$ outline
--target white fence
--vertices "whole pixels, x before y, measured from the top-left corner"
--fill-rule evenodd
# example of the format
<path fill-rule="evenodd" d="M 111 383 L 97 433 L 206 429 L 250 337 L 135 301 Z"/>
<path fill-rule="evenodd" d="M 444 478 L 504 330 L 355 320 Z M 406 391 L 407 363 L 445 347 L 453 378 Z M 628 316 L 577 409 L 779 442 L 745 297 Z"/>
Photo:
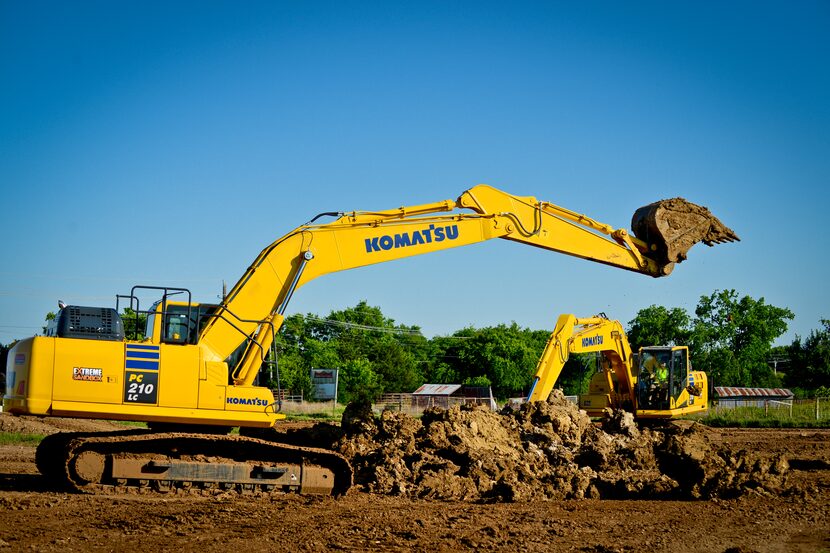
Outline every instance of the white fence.
<path fill-rule="evenodd" d="M 384 394 L 378 401 L 373 404 L 373 409 L 377 411 L 390 410 L 398 411 L 412 415 L 420 415 L 425 410 L 431 407 L 438 407 L 446 409 L 456 405 L 471 404 L 480 404 L 492 409 L 491 398 L 487 397 L 467 397 L 445 396 L 419 396 L 409 393 L 398 393 L 396 394 Z"/>
<path fill-rule="evenodd" d="M 710 407 L 710 414 L 715 415 L 722 414 L 726 415 L 731 411 L 744 408 L 753 409 L 763 409 L 765 415 L 774 416 L 778 418 L 790 418 L 822 420 L 830 420 L 830 397 L 810 399 L 775 399 L 753 398 L 720 398 L 713 401 Z"/>

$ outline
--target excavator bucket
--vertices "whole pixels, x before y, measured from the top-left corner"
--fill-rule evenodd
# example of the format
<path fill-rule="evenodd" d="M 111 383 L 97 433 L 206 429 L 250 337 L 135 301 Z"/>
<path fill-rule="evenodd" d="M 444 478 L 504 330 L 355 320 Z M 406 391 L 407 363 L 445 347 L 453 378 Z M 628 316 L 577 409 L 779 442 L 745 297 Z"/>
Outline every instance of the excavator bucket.
<path fill-rule="evenodd" d="M 648 255 L 663 267 L 665 274 L 670 273 L 674 263 L 679 263 L 686 259 L 688 250 L 699 241 L 709 246 L 716 244 L 740 240 L 734 231 L 725 225 L 706 208 L 690 202 L 682 198 L 673 198 L 659 201 L 637 209 L 632 218 L 631 228 L 635 236 L 648 244 L 651 251 Z"/>

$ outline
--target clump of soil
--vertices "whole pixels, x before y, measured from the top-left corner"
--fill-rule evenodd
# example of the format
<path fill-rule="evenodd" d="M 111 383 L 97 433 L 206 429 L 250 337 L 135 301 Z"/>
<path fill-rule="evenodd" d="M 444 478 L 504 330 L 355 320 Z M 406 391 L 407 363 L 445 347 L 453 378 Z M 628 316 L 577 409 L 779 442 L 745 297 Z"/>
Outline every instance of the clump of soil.
<path fill-rule="evenodd" d="M 716 244 L 740 240 L 735 232 L 725 225 L 706 208 L 678 197 L 659 201 L 637 209 L 632 217 L 631 228 L 636 237 L 652 245 L 656 249 L 650 255 L 658 262 L 663 269 L 664 274 L 670 274 L 674 263 L 685 261 L 689 248 L 700 242 L 710 246 Z"/>
<path fill-rule="evenodd" d="M 656 429 L 639 429 L 628 412 L 609 412 L 601 428 L 557 391 L 547 401 L 526 404 L 516 411 L 493 412 L 481 406 L 467 405 L 444 410 L 436 408 L 425 411 L 421 419 L 388 410 L 376 418 L 367 405 L 349 406 L 343 416 L 342 436 L 333 447 L 352 461 L 357 487 L 374 493 L 442 499 L 509 501 L 538 499 L 673 497 L 703 498 L 733 496 L 752 490 L 763 493 L 778 492 L 784 487 L 788 464 L 782 457 L 766 459 L 716 445 L 709 435 L 712 431 L 699 424 L 671 423 Z"/>
<path fill-rule="evenodd" d="M 783 490 L 789 465 L 785 456 L 762 457 L 743 450 L 734 451 L 726 447 L 714 448 L 708 435 L 709 431 L 704 425 L 696 424 L 684 427 L 678 424 L 673 426 L 663 442 L 659 445 L 657 453 L 665 472 L 675 479 L 688 495 L 695 498 L 728 497 L 740 495 L 748 491 L 770 492 L 777 493 Z"/>

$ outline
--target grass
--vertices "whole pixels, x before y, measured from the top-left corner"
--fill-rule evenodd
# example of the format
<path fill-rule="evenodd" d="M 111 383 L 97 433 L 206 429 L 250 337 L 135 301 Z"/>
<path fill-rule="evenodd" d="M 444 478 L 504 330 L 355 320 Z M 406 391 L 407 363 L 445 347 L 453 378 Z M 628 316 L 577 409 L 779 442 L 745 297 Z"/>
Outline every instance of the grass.
<path fill-rule="evenodd" d="M 820 419 L 816 420 L 815 403 L 796 403 L 792 405 L 792 410 L 788 407 L 771 407 L 766 410 L 762 407 L 754 407 L 744 406 L 726 409 L 712 408 L 706 416 L 698 420 L 708 426 L 719 427 L 762 428 L 830 428 L 830 417 L 824 414 Z"/>
<path fill-rule="evenodd" d="M 715 415 L 700 418 L 699 422 L 711 427 L 763 428 L 830 428 L 830 421 L 826 420 L 797 420 L 765 417 L 747 418 L 740 418 Z"/>
<path fill-rule="evenodd" d="M 147 428 L 147 423 L 138 421 L 110 421 L 116 424 L 134 428 Z"/>
<path fill-rule="evenodd" d="M 44 439 L 45 435 L 39 434 L 34 434 L 15 432 L 2 432 L 0 435 L 0 445 L 15 445 L 36 446 Z"/>
<path fill-rule="evenodd" d="M 304 414 L 287 414 L 285 421 L 303 421 L 326 422 L 340 422 L 341 417 L 331 413 L 308 413 Z"/>
<path fill-rule="evenodd" d="M 36 446 L 45 438 L 45 434 L 21 432 L 0 432 L 0 446 L 5 445 L 13 445 Z M 110 422 L 132 428 L 147 428 L 146 423 L 133 421 L 112 421 Z"/>
<path fill-rule="evenodd" d="M 334 405 L 330 402 L 313 403 L 309 402 L 300 403 L 291 403 L 287 402 L 283 404 L 281 412 L 286 415 L 286 421 L 340 421 L 343 413 L 345 409 L 345 405 L 338 404 Z"/>

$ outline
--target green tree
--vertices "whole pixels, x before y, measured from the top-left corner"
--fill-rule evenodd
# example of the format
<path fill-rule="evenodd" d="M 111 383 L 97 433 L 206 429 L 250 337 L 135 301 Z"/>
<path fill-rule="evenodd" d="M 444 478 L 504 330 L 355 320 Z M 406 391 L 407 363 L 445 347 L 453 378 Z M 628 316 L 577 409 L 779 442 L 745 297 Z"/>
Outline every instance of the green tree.
<path fill-rule="evenodd" d="M 313 399 L 313 389 L 310 377 L 310 369 L 315 366 L 314 363 L 325 362 L 324 357 L 320 351 L 320 342 L 310 337 L 305 318 L 299 314 L 287 316 L 275 338 L 274 345 L 277 355 L 277 365 L 278 374 L 272 374 L 269 383 L 269 387 L 276 388 L 278 377 L 280 387 L 284 390 L 289 390 L 296 395 L 302 394 L 305 398 Z M 318 365 L 317 368 L 324 368 Z"/>
<path fill-rule="evenodd" d="M 55 312 L 50 311 L 45 315 L 45 319 L 44 319 L 47 324 L 42 327 L 42 333 L 44 334 L 46 333 L 49 322 L 53 321 L 56 319 L 56 315 L 57 316 Z"/>
<path fill-rule="evenodd" d="M 276 368 L 278 372 L 269 374 L 269 379 L 268 386 L 275 390 L 279 382 L 280 389 L 290 391 L 294 395 L 301 395 L 305 398 L 309 399 L 313 399 L 313 387 L 311 381 L 310 372 L 300 351 L 296 347 L 281 351 L 277 356 L 277 363 Z"/>
<path fill-rule="evenodd" d="M 593 353 L 585 354 L 571 354 L 564 365 L 556 386 L 557 388 L 561 388 L 566 395 L 576 395 L 587 393 L 590 381 L 597 369 L 597 355 Z"/>
<path fill-rule="evenodd" d="M 502 398 L 508 397 L 525 392 L 530 386 L 537 362 L 549 335 L 548 331 L 536 331 L 520 328 L 515 322 L 510 325 L 502 325 L 477 329 L 471 327 L 455 332 L 450 339 L 446 339 L 441 342 L 446 348 L 442 353 L 442 359 L 431 370 L 431 376 L 445 379 L 432 381 L 438 383 L 459 383 L 479 377 L 486 377 L 491 383 L 496 396 Z"/>
<path fill-rule="evenodd" d="M 122 321 L 124 326 L 125 336 L 130 340 L 143 340 L 145 336 L 147 317 L 146 313 L 138 313 L 126 306 L 121 314 Z"/>
<path fill-rule="evenodd" d="M 345 362 L 363 359 L 369 361 L 373 372 L 379 376 L 385 392 L 411 392 L 424 382 L 423 371 L 424 362 L 428 354 L 428 341 L 420 333 L 420 329 L 415 326 L 397 325 L 393 319 L 385 317 L 378 307 L 369 306 L 366 301 L 361 301 L 355 307 L 331 312 L 324 322 L 314 322 L 313 335 L 319 339 L 334 344 L 340 361 Z"/>
<path fill-rule="evenodd" d="M 0 343 L 0 392 L 5 392 L 6 374 L 6 368 L 7 364 L 8 354 L 10 350 L 17 342 L 17 340 L 5 345 Z"/>
<path fill-rule="evenodd" d="M 652 305 L 652 306 L 639 310 L 635 317 L 628 324 L 627 336 L 633 351 L 638 351 L 640 347 L 656 345 L 688 345 L 691 333 L 691 320 L 689 314 L 683 308 L 667 308 L 663 306 Z"/>
<path fill-rule="evenodd" d="M 275 341 L 275 346 L 277 353 L 277 368 L 279 372 L 279 383 L 282 389 L 289 390 L 294 394 L 302 394 L 305 398 L 314 399 L 314 390 L 310 378 L 311 369 L 341 369 L 341 362 L 334 343 L 323 341 L 309 337 L 305 332 L 309 328 L 301 315 L 295 315 L 286 319 Z M 271 387 L 276 387 L 276 374 L 269 383 Z"/>
<path fill-rule="evenodd" d="M 279 355 L 283 387 L 297 391 L 296 385 L 311 394 L 310 383 L 300 373 L 308 374 L 312 368 L 349 369 L 351 376 L 341 383 L 340 390 L 347 395 L 357 392 L 348 388 L 351 382 L 364 382 L 371 394 L 383 392 L 411 392 L 424 382 L 423 369 L 427 366 L 432 349 L 417 327 L 396 324 L 394 320 L 384 316 L 380 309 L 362 301 L 354 307 L 332 312 L 324 319 L 313 314 L 290 316 L 285 320 L 275 343 Z M 363 370 L 365 361 L 371 370 L 371 377 Z"/>
<path fill-rule="evenodd" d="M 374 372 L 371 362 L 365 359 L 352 359 L 345 362 L 342 367 L 340 375 L 340 384 L 338 394 L 340 402 L 361 401 L 371 402 L 378 398 L 383 391 L 383 385 L 381 381 L 381 377 Z"/>
<path fill-rule="evenodd" d="M 457 371 L 457 364 L 453 359 L 457 357 L 456 346 L 458 346 L 457 341 L 469 338 L 463 334 L 473 332 L 472 329 L 464 329 L 455 332 L 452 336 L 438 336 L 434 337 L 429 341 L 430 351 L 429 358 L 424 373 L 425 382 L 442 384 L 462 382 L 464 380 Z"/>
<path fill-rule="evenodd" d="M 492 383 L 486 376 L 478 376 L 476 377 L 469 377 L 463 381 L 463 385 L 467 386 L 476 387 L 491 387 Z"/>
<path fill-rule="evenodd" d="M 786 373 L 786 382 L 790 386 L 812 390 L 824 387 L 830 387 L 830 319 L 821 319 L 822 329 L 812 330 L 809 336 L 803 342 L 798 335 L 789 348 L 790 363 Z"/>
<path fill-rule="evenodd" d="M 737 386 L 780 386 L 780 379 L 774 375 L 767 362 L 773 341 L 787 331 L 787 322 L 795 317 L 789 309 L 768 305 L 763 298 L 755 300 L 749 296 L 739 297 L 735 290 L 716 290 L 712 295 L 701 297 L 696 309 L 691 339 L 694 366 L 707 372 L 716 385 Z"/>

